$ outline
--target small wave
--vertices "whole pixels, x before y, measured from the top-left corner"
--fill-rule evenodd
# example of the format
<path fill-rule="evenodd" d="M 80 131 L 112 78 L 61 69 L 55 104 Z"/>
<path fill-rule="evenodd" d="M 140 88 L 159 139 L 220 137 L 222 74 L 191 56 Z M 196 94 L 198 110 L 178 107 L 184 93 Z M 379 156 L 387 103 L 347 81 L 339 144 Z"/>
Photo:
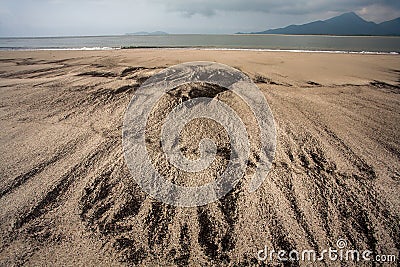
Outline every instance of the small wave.
<path fill-rule="evenodd" d="M 282 52 L 303 53 L 324 53 L 345 54 L 362 54 L 381 55 L 399 55 L 400 53 L 398 52 L 390 52 L 358 51 L 353 51 L 331 50 L 311 50 L 289 49 L 262 49 L 242 48 L 192 48 L 195 49 L 201 50 L 230 51 L 242 51 L 271 52 Z"/>
<path fill-rule="evenodd" d="M 0 50 L 4 50 L 11 51 L 9 50 L 28 51 L 90 51 L 109 50 L 132 49 L 150 49 L 159 50 L 163 49 L 174 50 L 194 50 L 217 51 L 244 51 L 267 52 L 280 52 L 303 53 L 321 53 L 344 54 L 358 54 L 381 55 L 399 55 L 400 53 L 395 51 L 389 52 L 367 51 L 355 51 L 333 50 L 324 50 L 290 49 L 280 49 L 258 48 L 239 48 L 199 47 L 153 47 L 140 46 L 136 47 L 81 47 L 77 48 L 71 47 L 72 48 L 64 47 L 42 47 L 38 48 L 20 47 L 0 47 Z"/>
<path fill-rule="evenodd" d="M 243 51 L 266 52 L 280 52 L 303 53 L 322 53 L 345 54 L 360 54 L 381 55 L 399 55 L 400 53 L 394 51 L 390 52 L 368 51 L 355 51 L 333 50 L 324 50 L 290 49 L 281 49 L 259 48 L 234 48 L 212 47 L 172 47 L 166 46 L 154 47 L 138 46 L 133 47 L 121 47 L 121 49 L 147 49 L 160 50 L 164 49 L 173 50 L 192 50 L 215 51 Z"/>
<path fill-rule="evenodd" d="M 122 49 L 119 47 L 80 47 L 76 48 L 60 47 L 45 47 L 35 48 L 17 47 L 0 47 L 0 50 L 4 50 L 11 51 L 9 50 L 28 51 L 89 51 L 108 50 L 115 50 Z"/>

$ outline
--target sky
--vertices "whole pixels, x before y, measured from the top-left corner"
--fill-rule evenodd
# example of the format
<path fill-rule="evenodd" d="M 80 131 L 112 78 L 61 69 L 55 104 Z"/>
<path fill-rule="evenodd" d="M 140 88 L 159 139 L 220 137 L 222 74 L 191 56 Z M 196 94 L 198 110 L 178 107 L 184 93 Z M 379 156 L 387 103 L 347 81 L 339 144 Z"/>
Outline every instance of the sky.
<path fill-rule="evenodd" d="M 361 0 L 284 0 L 277 1 L 266 0 L 0 0 L 0 37 L 34 36 L 114 35 L 144 31 L 163 31 L 176 34 L 189 33 L 231 34 L 237 32 L 246 32 L 259 31 L 286 26 L 292 24 L 301 24 L 316 20 L 324 20 L 342 13 L 352 11 L 369 21 L 380 22 L 400 17 L 400 0 L 383 0 L 379 1 Z"/>

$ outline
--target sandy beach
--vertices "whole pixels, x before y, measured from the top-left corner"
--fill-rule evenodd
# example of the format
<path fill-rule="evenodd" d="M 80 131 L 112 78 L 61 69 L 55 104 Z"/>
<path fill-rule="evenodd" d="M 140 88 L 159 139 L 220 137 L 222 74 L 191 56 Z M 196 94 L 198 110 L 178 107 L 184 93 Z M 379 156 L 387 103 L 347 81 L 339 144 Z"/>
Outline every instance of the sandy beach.
<path fill-rule="evenodd" d="M 255 266 L 269 263 L 257 260 L 257 252 L 265 248 L 289 251 L 311 249 L 318 251 L 335 246 L 338 239 L 346 239 L 348 248 L 399 256 L 400 244 L 400 55 L 381 55 L 199 50 L 169 49 L 134 49 L 103 51 L 0 51 L 0 266 L 30 265 L 35 266 L 119 266 L 129 265 L 157 266 Z M 169 66 L 192 61 L 210 61 L 222 63 L 240 70 L 252 79 L 264 95 L 274 116 L 277 133 L 277 149 L 272 168 L 261 187 L 253 193 L 248 192 L 240 183 L 223 199 L 208 205 L 194 208 L 180 208 L 163 204 L 144 193 L 132 178 L 123 156 L 121 135 L 124 113 L 135 92 L 145 80 Z M 202 124 L 221 146 L 225 144 L 215 125 L 209 122 Z M 187 153 L 188 157 L 195 155 L 196 141 L 185 140 L 196 135 L 188 131 L 183 138 L 194 150 Z M 190 129 L 195 132 L 199 125 L 192 125 Z M 324 261 L 325 267 L 337 264 Z M 301 262 L 292 265 L 307 265 Z"/>

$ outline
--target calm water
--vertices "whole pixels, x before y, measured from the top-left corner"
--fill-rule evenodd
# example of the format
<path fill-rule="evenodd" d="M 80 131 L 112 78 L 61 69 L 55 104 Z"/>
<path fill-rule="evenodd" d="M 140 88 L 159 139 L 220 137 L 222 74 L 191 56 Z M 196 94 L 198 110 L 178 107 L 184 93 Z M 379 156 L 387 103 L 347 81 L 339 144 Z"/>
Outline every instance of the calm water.
<path fill-rule="evenodd" d="M 140 36 L 124 35 L 122 36 L 75 37 L 23 38 L 0 38 L 0 49 L 100 49 L 130 47 L 190 47 L 213 48 L 242 49 L 260 49 L 283 50 L 330 51 L 363 52 L 400 52 L 400 37 L 350 37 L 328 36 L 295 36 L 273 35 L 176 35 L 154 36 Z"/>

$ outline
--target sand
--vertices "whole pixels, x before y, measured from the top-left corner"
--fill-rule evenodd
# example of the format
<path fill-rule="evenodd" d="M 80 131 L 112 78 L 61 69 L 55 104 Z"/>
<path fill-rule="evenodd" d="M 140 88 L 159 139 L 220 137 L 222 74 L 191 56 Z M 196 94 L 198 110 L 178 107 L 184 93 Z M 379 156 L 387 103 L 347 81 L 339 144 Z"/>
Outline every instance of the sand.
<path fill-rule="evenodd" d="M 379 254 L 398 254 L 400 247 L 400 57 L 395 55 L 372 55 L 238 51 L 175 50 L 153 50 L 140 49 L 105 51 L 0 51 L 0 265 L 67 265 L 106 266 L 133 265 L 203 266 L 212 265 L 251 266 L 264 263 L 257 260 L 257 252 L 265 247 L 276 250 L 311 249 L 318 251 L 335 246 L 339 237 L 347 240 L 347 248 L 374 251 Z M 277 135 L 277 149 L 272 168 L 261 187 L 254 193 L 248 192 L 240 182 L 224 199 L 205 206 L 194 208 L 180 208 L 163 204 L 144 193 L 136 184 L 126 165 L 122 150 L 122 126 L 124 113 L 134 93 L 147 78 L 167 67 L 180 63 L 199 60 L 220 62 L 239 69 L 254 80 L 268 101 L 275 120 Z M 208 120 L 191 124 L 182 135 L 182 141 L 188 148 L 186 156 L 195 158 L 197 143 L 203 136 L 197 132 L 207 133 L 221 147 L 227 147 L 226 137 L 216 125 Z M 218 164 L 197 178 L 209 179 L 228 163 L 223 156 Z M 162 172 L 166 162 L 154 162 Z M 230 95 L 220 97 L 229 102 Z M 338 264 L 326 261 L 327 266 Z M 293 265 L 307 265 L 302 261 Z M 175 100 L 180 94 L 171 95 Z"/>

